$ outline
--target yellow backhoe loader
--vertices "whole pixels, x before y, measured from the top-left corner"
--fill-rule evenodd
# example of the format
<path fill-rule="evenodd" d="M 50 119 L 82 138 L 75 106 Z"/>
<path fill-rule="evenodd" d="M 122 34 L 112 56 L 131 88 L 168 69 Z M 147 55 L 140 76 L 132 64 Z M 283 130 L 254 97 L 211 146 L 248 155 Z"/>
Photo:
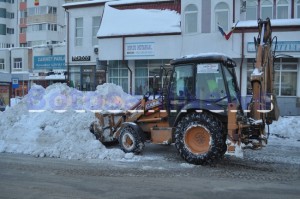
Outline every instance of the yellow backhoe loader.
<path fill-rule="evenodd" d="M 256 60 L 255 67 L 251 76 L 251 80 L 253 95 L 246 111 L 242 109 L 240 90 L 238 86 L 235 71 L 236 64 L 233 60 L 225 55 L 216 53 L 201 54 L 193 56 L 187 56 L 177 59 L 171 60 L 171 70 L 167 71 L 162 66 L 160 76 L 164 81 L 159 97 L 155 98 L 155 94 L 146 93 L 141 100 L 128 111 L 116 112 L 96 113 L 97 120 L 91 124 L 90 131 L 102 142 L 118 141 L 121 149 L 126 152 L 139 153 L 143 150 L 145 141 L 150 141 L 157 144 L 168 144 L 175 143 L 176 148 L 183 159 L 192 164 L 206 164 L 222 158 L 226 152 L 230 154 L 235 153 L 242 144 L 255 149 L 262 147 L 267 143 L 266 125 L 270 124 L 280 116 L 273 90 L 273 62 L 275 42 L 271 35 L 271 24 L 269 18 L 265 21 L 258 20 L 258 36 L 255 40 L 256 52 Z"/>

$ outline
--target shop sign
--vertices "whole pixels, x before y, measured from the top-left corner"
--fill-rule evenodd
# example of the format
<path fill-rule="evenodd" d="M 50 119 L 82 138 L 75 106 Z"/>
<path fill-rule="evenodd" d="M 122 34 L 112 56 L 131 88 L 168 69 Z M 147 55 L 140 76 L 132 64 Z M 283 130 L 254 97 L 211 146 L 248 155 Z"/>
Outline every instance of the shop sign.
<path fill-rule="evenodd" d="M 34 56 L 34 69 L 64 69 L 65 67 L 65 55 L 55 55 L 51 56 Z"/>
<path fill-rule="evenodd" d="M 154 42 L 132 42 L 130 43 L 126 43 L 125 46 L 125 56 L 128 57 L 132 57 L 149 56 L 153 56 L 155 55 L 154 46 Z"/>
<path fill-rule="evenodd" d="M 19 88 L 19 79 L 15 78 L 13 78 L 12 81 L 12 88 L 17 89 L 15 88 Z"/>
<path fill-rule="evenodd" d="M 91 56 L 72 56 L 72 61 L 90 61 L 91 60 Z"/>
<path fill-rule="evenodd" d="M 281 52 L 300 52 L 300 41 L 278 41 L 276 51 Z M 247 45 L 247 51 L 250 52 L 256 52 L 254 42 L 248 42 Z M 273 45 L 272 46 L 274 51 L 275 46 L 273 41 Z"/>

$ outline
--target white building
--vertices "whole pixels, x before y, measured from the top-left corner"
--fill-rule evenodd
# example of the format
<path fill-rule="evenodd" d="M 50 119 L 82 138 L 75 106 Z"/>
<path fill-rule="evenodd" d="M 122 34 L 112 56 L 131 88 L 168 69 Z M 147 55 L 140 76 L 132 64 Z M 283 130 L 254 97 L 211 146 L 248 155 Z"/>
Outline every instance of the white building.
<path fill-rule="evenodd" d="M 121 85 L 125 91 L 138 95 L 142 94 L 151 89 L 154 80 L 154 76 L 159 74 L 159 66 L 173 59 L 189 54 L 212 52 L 225 53 L 236 61 L 238 67 L 236 68 L 238 80 L 240 82 L 242 95 L 246 96 L 251 93 L 248 79 L 255 57 L 255 51 L 253 47 L 253 37 L 257 35 L 257 19 L 270 17 L 273 28 L 273 36 L 277 36 L 277 48 L 275 70 L 275 86 L 278 96 L 278 101 L 281 108 L 281 115 L 300 115 L 300 51 L 299 47 L 300 37 L 300 0 L 259 0 L 247 1 L 233 0 L 229 1 L 219 0 L 201 0 L 197 1 L 189 0 L 171 0 L 167 1 L 153 0 L 142 1 L 130 0 L 123 1 L 112 1 L 105 4 L 104 12 L 100 28 L 97 35 L 99 39 L 98 46 L 98 56 L 94 56 L 104 65 L 107 64 L 107 82 L 112 82 Z M 96 5 L 82 3 L 76 5 L 76 12 L 69 7 L 70 16 L 69 33 L 70 38 L 69 55 L 71 80 L 76 78 L 73 72 L 76 60 L 78 66 L 91 65 L 91 61 L 85 61 L 79 58 L 71 61 L 72 56 L 92 57 L 90 33 L 89 17 L 88 17 Z M 236 23 L 236 28 L 230 38 L 225 39 L 218 29 L 218 24 L 228 33 Z M 83 69 L 79 71 L 77 66 L 77 78 L 80 83 L 84 83 Z M 75 41 L 79 42 L 84 39 L 81 50 L 76 50 Z M 82 26 L 74 23 L 79 18 L 83 18 Z M 82 27 L 84 33 L 78 35 Z M 102 16 L 103 6 L 102 4 L 100 16 Z M 86 54 L 78 54 L 80 52 Z"/>
<path fill-rule="evenodd" d="M 20 46 L 24 47 L 26 46 L 30 47 L 38 45 L 47 44 L 56 44 L 65 41 L 65 16 L 64 9 L 61 7 L 65 0 L 50 0 L 52 1 L 44 0 L 28 0 L 20 2 L 19 6 L 20 16 L 20 23 L 19 40 Z"/>
<path fill-rule="evenodd" d="M 106 0 L 96 0 L 94 1 L 88 1 L 82 2 L 68 3 L 63 5 L 66 11 L 68 37 L 67 38 L 67 46 L 66 63 L 68 67 L 69 73 L 69 81 L 70 85 L 82 90 L 88 91 L 89 90 L 95 90 L 96 86 L 105 82 L 106 82 L 106 74 L 104 69 L 100 67 L 100 63 L 98 60 L 98 55 L 105 51 L 99 52 L 98 45 L 97 32 L 100 26 L 101 21 L 104 8 L 104 4 L 108 1 Z"/>
<path fill-rule="evenodd" d="M 5 0 L 7 1 L 2 0 L 1 2 L 0 0 L 0 48 L 10 48 L 16 46 L 17 46 L 18 42 L 17 35 L 18 28 L 17 23 L 17 12 L 18 14 L 17 4 L 18 3 L 13 0 Z"/>

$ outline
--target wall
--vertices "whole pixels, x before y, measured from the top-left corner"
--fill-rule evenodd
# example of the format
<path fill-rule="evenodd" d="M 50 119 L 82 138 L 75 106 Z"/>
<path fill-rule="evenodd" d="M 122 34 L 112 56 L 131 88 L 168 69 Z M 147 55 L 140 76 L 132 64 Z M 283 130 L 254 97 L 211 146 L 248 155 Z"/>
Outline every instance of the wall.
<path fill-rule="evenodd" d="M 69 60 L 69 64 L 83 64 L 79 62 L 72 62 L 72 56 L 91 56 L 91 62 L 88 63 L 91 64 L 96 64 L 97 53 L 96 55 L 94 52 L 94 47 L 92 44 L 92 18 L 95 16 L 102 16 L 103 10 L 103 6 L 96 6 L 92 7 L 82 8 L 77 8 L 69 9 L 69 20 L 70 24 L 69 25 L 70 29 L 69 40 L 69 55 L 70 53 Z M 75 46 L 75 18 L 81 18 L 79 17 L 83 17 L 83 45 L 81 46 Z"/>
<path fill-rule="evenodd" d="M 158 36 L 136 37 L 131 37 L 125 38 L 125 60 L 153 59 L 171 59 L 180 57 L 182 47 L 181 42 L 181 36 L 177 35 L 171 36 Z M 122 60 L 123 52 L 123 42 L 122 38 L 111 38 L 109 39 L 100 39 L 99 44 L 99 60 Z M 152 50 L 150 50 L 148 55 L 141 53 L 140 55 L 136 54 L 131 56 L 126 56 L 127 48 L 129 44 L 143 44 L 149 44 Z"/>

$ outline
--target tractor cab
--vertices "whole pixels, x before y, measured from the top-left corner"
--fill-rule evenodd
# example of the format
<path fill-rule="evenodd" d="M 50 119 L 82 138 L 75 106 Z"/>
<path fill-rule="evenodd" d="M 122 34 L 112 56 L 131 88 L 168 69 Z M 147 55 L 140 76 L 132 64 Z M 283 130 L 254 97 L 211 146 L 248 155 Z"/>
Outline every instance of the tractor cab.
<path fill-rule="evenodd" d="M 225 115 L 227 114 L 227 108 L 229 103 L 235 103 L 241 112 L 242 110 L 240 104 L 240 91 L 238 87 L 235 72 L 235 62 L 227 56 L 220 54 L 199 54 L 201 55 L 180 58 L 171 61 L 173 69 L 168 88 L 167 101 L 168 103 L 167 108 L 169 115 L 169 119 L 171 126 L 175 125 L 180 115 L 179 113 L 185 113 L 191 111 L 206 111 L 213 112 Z"/>

